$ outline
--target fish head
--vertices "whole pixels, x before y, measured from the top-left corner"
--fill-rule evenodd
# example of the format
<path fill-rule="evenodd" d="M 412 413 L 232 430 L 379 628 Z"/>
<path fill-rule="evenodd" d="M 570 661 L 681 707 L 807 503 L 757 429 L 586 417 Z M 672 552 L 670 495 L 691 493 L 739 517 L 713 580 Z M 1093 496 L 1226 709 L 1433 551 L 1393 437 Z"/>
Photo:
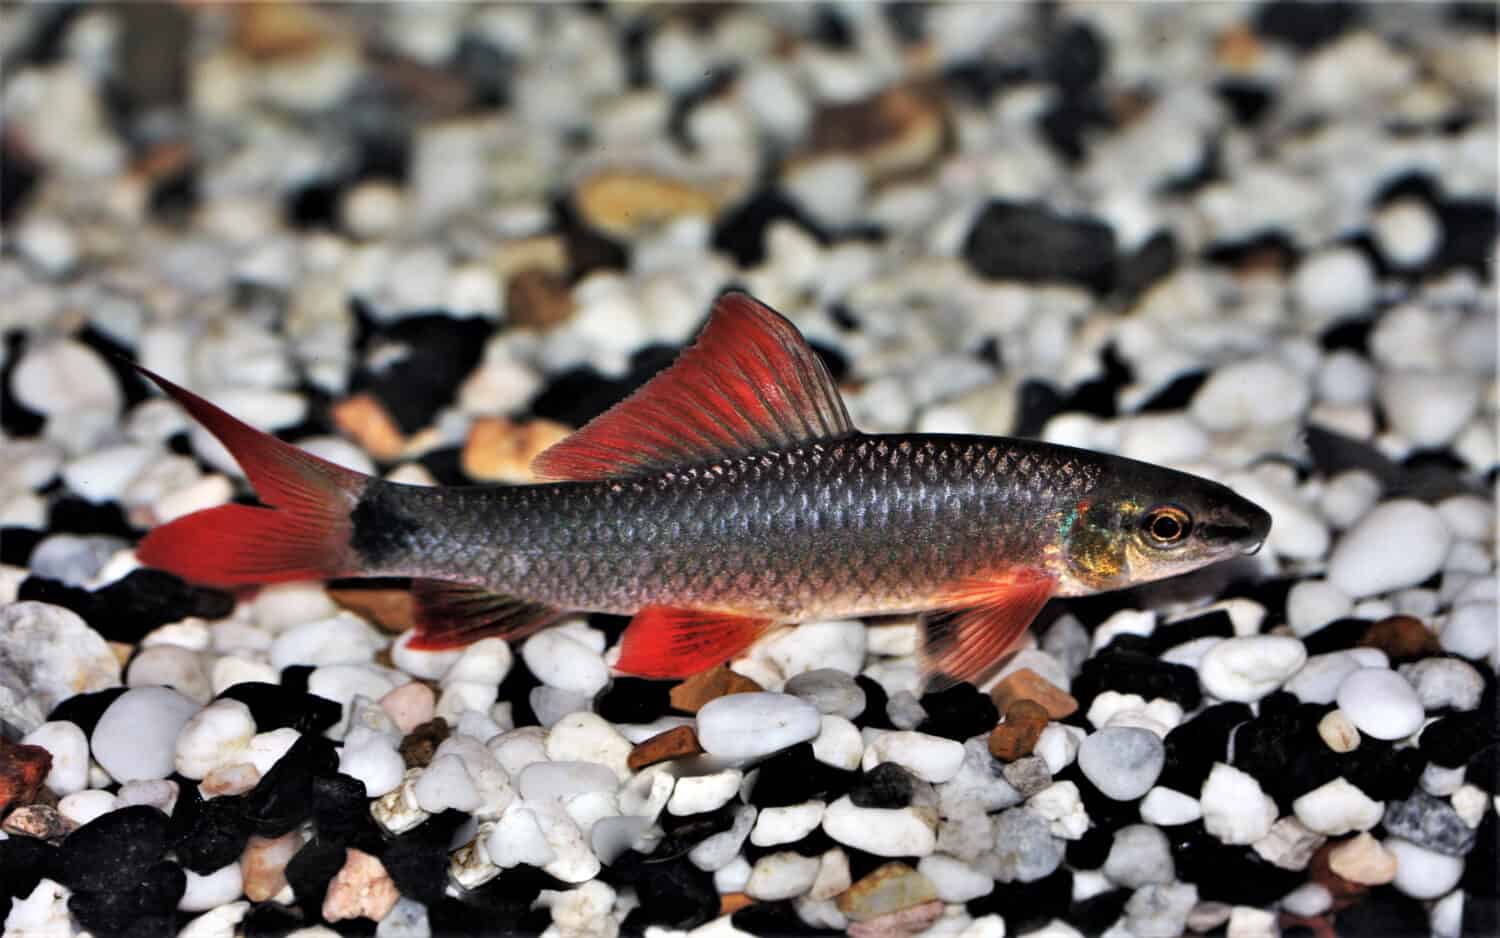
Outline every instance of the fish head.
<path fill-rule="evenodd" d="M 1257 552 L 1269 533 L 1272 521 L 1268 512 L 1219 483 L 1184 473 L 1140 464 L 1137 469 L 1105 484 L 1064 514 L 1061 543 L 1066 593 L 1083 594 L 1118 589 L 1185 573 L 1216 562 Z"/>

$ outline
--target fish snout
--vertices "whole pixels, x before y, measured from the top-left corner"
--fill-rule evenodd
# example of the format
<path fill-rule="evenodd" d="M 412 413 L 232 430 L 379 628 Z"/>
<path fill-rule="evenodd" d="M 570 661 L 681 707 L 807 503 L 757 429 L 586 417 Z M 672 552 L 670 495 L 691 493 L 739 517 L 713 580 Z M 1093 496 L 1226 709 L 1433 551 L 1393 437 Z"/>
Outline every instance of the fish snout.
<path fill-rule="evenodd" d="M 1272 526 L 1272 517 L 1267 511 L 1246 499 L 1236 496 L 1233 503 L 1221 506 L 1215 510 L 1199 529 L 1200 536 L 1214 547 L 1231 549 L 1240 554 L 1253 555 L 1262 547 Z"/>

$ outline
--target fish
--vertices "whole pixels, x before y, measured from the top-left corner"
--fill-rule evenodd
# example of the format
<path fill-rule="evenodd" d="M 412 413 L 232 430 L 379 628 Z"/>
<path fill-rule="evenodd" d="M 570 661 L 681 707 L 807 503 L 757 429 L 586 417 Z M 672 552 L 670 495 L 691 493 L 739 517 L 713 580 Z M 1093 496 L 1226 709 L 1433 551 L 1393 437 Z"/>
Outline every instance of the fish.
<path fill-rule="evenodd" d="M 417 619 L 412 649 L 452 649 L 492 635 L 517 641 L 576 612 L 629 615 L 615 668 L 622 673 L 661 679 L 687 677 L 732 659 L 772 629 L 805 621 L 916 613 L 920 637 L 919 662 L 929 690 L 991 677 L 1047 601 L 1135 586 L 1258 550 L 1272 525 L 1269 513 L 1218 482 L 1145 462 L 1031 439 L 948 434 L 865 434 L 856 429 L 826 365 L 789 320 L 745 293 L 728 291 L 716 300 L 704 328 L 671 365 L 628 397 L 534 458 L 538 484 L 428 487 L 400 484 L 340 467 L 252 427 L 151 371 L 141 371 L 223 443 L 242 467 L 261 503 L 210 507 L 156 527 L 137 545 L 140 562 L 215 587 L 350 577 L 410 577 Z"/>

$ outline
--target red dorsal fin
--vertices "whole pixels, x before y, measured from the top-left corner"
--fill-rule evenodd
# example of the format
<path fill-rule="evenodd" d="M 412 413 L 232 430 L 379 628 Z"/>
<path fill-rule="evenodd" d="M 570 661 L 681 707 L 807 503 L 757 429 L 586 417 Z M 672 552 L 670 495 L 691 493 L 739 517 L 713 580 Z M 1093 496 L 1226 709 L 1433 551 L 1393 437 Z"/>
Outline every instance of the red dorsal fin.
<path fill-rule="evenodd" d="M 430 579 L 413 580 L 412 591 L 416 604 L 417 632 L 408 646 L 414 649 L 433 650 L 460 647 L 487 637 L 495 636 L 510 640 L 521 639 L 559 618 L 560 610 L 465 583 Z"/>
<path fill-rule="evenodd" d="M 929 676 L 927 691 L 940 690 L 963 681 L 979 684 L 995 670 L 1003 654 L 1015 644 L 1056 589 L 1056 580 L 1042 572 L 1023 568 L 993 577 L 963 581 L 952 588 L 944 598 L 944 606 L 921 616 L 922 642 L 921 658 L 924 674 Z"/>
<path fill-rule="evenodd" d="M 792 447 L 807 440 L 839 438 L 854 431 L 836 387 L 822 362 L 791 323 L 775 311 L 743 293 L 728 293 L 718 299 L 709 321 L 694 343 L 668 368 L 622 402 L 538 456 L 531 467 L 540 477 L 563 480 L 595 480 L 635 476 L 671 467 L 709 462 L 757 451 Z"/>
<path fill-rule="evenodd" d="M 771 622 L 767 619 L 742 616 L 733 613 L 666 607 L 648 607 L 637 613 L 623 635 L 617 669 L 628 674 L 656 678 L 687 677 L 719 664 L 750 645 Z"/>

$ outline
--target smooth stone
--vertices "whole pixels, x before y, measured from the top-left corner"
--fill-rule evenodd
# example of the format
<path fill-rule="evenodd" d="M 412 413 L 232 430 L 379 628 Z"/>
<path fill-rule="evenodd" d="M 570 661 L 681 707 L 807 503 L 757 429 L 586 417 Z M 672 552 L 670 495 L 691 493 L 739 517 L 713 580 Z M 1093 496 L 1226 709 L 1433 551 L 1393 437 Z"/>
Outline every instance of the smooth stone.
<path fill-rule="evenodd" d="M 1329 556 L 1326 578 L 1352 598 L 1359 599 L 1418 585 L 1439 571 L 1451 545 L 1452 535 L 1439 512 L 1424 503 L 1409 499 L 1392 499 L 1379 504 L 1339 538 Z"/>
<path fill-rule="evenodd" d="M 518 802 L 506 809 L 484 843 L 485 851 L 492 862 L 505 869 L 524 864 L 541 868 L 557 859 L 557 854 L 544 835 L 536 814 L 527 806 Z"/>
<path fill-rule="evenodd" d="M 1352 832 L 1368 830 L 1380 821 L 1385 809 L 1384 803 L 1370 799 L 1366 794 L 1343 778 L 1339 777 L 1302 795 L 1293 802 L 1293 810 L 1296 816 L 1308 829 L 1326 836 L 1341 836 Z"/>
<path fill-rule="evenodd" d="M 1144 796 L 1156 782 L 1165 764 L 1165 748 L 1160 737 L 1149 730 L 1133 727 L 1106 726 L 1084 738 L 1078 749 L 1077 762 L 1084 775 L 1106 796 L 1118 801 L 1130 801 Z"/>
<path fill-rule="evenodd" d="M 763 901 L 775 901 L 795 898 L 804 894 L 810 889 L 818 874 L 820 862 L 817 856 L 807 857 L 792 851 L 780 851 L 760 857 L 753 866 L 744 890 L 751 898 Z"/>
<path fill-rule="evenodd" d="M 27 563 L 32 575 L 57 580 L 71 586 L 84 586 L 100 572 L 111 557 L 130 546 L 129 542 L 117 537 L 102 535 L 53 534 L 42 539 L 33 549 Z"/>
<path fill-rule="evenodd" d="M 1382 740 L 1394 740 L 1406 738 L 1420 730 L 1425 715 L 1417 692 L 1399 673 L 1382 668 L 1361 668 L 1349 674 L 1339 685 L 1336 700 L 1339 707 L 1363 734 Z"/>
<path fill-rule="evenodd" d="M 764 808 L 760 811 L 750 837 L 750 842 L 756 846 L 773 846 L 800 840 L 816 829 L 821 822 L 826 806 L 822 801 L 810 801 L 796 805 Z"/>
<path fill-rule="evenodd" d="M 1482 660 L 1491 657 L 1500 638 L 1500 606 L 1495 602 L 1465 602 L 1454 606 L 1438 636 L 1439 643 L 1443 650 L 1474 660 Z"/>
<path fill-rule="evenodd" d="M 1425 711 L 1435 712 L 1447 709 L 1466 711 L 1475 709 L 1479 704 L 1485 687 L 1484 680 L 1477 669 L 1465 661 L 1444 657 L 1425 659 L 1399 667 L 1398 671 L 1414 688 Z"/>
<path fill-rule="evenodd" d="M 517 789 L 524 800 L 531 801 L 555 800 L 564 801 L 577 795 L 593 792 L 614 792 L 620 787 L 619 779 L 609 767 L 595 762 L 567 761 L 538 761 L 526 765 L 516 776 Z"/>
<path fill-rule="evenodd" d="M 786 694 L 760 692 L 729 695 L 711 700 L 697 714 L 697 731 L 700 744 L 707 753 L 728 760 L 750 760 L 769 755 L 817 736 L 822 726 L 821 715 L 815 707 L 803 700 Z"/>
<path fill-rule="evenodd" d="M 87 737 L 77 725 L 68 721 L 45 722 L 22 738 L 21 743 L 45 748 L 51 756 L 51 765 L 45 781 L 46 787 L 56 795 L 65 796 L 87 788 L 89 769 L 89 747 Z"/>
<path fill-rule="evenodd" d="M 550 628 L 532 636 L 521 646 L 521 655 L 528 668 L 543 683 L 559 689 L 590 697 L 602 690 L 609 683 L 609 669 L 600 655 L 559 628 Z"/>
<path fill-rule="evenodd" d="M 1353 604 L 1353 600 L 1337 586 L 1325 580 L 1303 580 L 1296 583 L 1288 593 L 1286 603 L 1286 621 L 1296 636 L 1303 637 L 1319 630 L 1332 621 L 1348 614 Z"/>
<path fill-rule="evenodd" d="M 186 869 L 186 888 L 177 906 L 178 911 L 191 912 L 206 911 L 237 899 L 241 894 L 243 883 L 240 866 L 237 862 L 228 864 L 210 873 L 201 875 Z"/>
<path fill-rule="evenodd" d="M 607 721 L 593 713 L 575 712 L 564 717 L 551 727 L 546 738 L 546 753 L 548 758 L 555 761 L 581 761 L 598 763 L 611 769 L 619 780 L 624 781 L 633 774 L 628 766 L 628 758 L 633 745 Z"/>
<path fill-rule="evenodd" d="M 867 772 L 882 763 L 889 762 L 899 765 L 924 781 L 938 783 L 949 781 L 958 773 L 965 757 L 964 745 L 954 740 L 913 731 L 899 731 L 880 734 L 867 744 L 862 759 L 862 768 Z"/>
<path fill-rule="evenodd" d="M 753 828 L 758 812 L 753 806 L 741 805 L 733 810 L 733 818 L 729 828 L 707 837 L 692 848 L 688 854 L 689 861 L 697 868 L 706 872 L 715 872 L 727 866 L 739 857 L 739 851 Z"/>
<path fill-rule="evenodd" d="M 130 662 L 126 674 L 126 685 L 132 687 L 160 685 L 172 687 L 202 705 L 208 704 L 213 695 L 211 682 L 204 656 L 187 648 L 175 645 L 163 644 L 142 648 Z"/>
<path fill-rule="evenodd" d="M 1278 815 L 1277 803 L 1264 793 L 1258 781 L 1248 774 L 1224 763 L 1215 763 L 1203 785 L 1199 800 L 1202 808 L 1204 826 L 1208 833 L 1226 844 L 1234 845 L 1254 843 L 1268 834 Z"/>
<path fill-rule="evenodd" d="M 1151 789 L 1140 804 L 1139 810 L 1142 820 L 1157 826 L 1172 826 L 1194 822 L 1202 817 L 1202 810 L 1198 799 L 1173 789 L 1158 786 Z"/>
<path fill-rule="evenodd" d="M 1383 845 L 1396 858 L 1396 872 L 1392 884 L 1400 891 L 1418 900 L 1438 899 L 1453 890 L 1464 873 L 1465 863 L 1463 859 L 1438 853 L 1398 837 L 1388 837 Z"/>
<path fill-rule="evenodd" d="M 866 693 L 847 673 L 833 668 L 819 668 L 798 674 L 789 679 L 783 687 L 783 692 L 808 701 L 823 714 L 852 719 L 860 715 L 866 707 Z"/>
<path fill-rule="evenodd" d="M 1149 824 L 1133 824 L 1121 828 L 1116 832 L 1102 869 L 1109 879 L 1120 886 L 1133 889 L 1150 884 L 1170 884 L 1175 878 L 1175 868 L 1168 838 L 1158 828 Z"/>
<path fill-rule="evenodd" d="M 1276 690 L 1302 667 L 1308 658 L 1305 646 L 1296 638 L 1271 635 L 1255 635 L 1225 639 L 1207 651 L 1199 665 L 1199 677 L 1205 692 L 1221 700 L 1252 703 Z"/>
<path fill-rule="evenodd" d="M 736 769 L 727 769 L 710 775 L 686 777 L 678 779 L 666 810 L 671 814 L 681 816 L 713 811 L 721 807 L 737 795 L 743 781 L 743 773 Z"/>
<path fill-rule="evenodd" d="M 990 876 L 957 858 L 940 853 L 935 853 L 921 859 L 916 870 L 932 883 L 939 899 L 949 903 L 962 903 L 988 894 L 993 891 L 994 882 Z"/>
<path fill-rule="evenodd" d="M 258 730 L 249 707 L 240 701 L 226 698 L 213 702 L 196 713 L 182 727 L 175 740 L 174 762 L 178 772 L 186 778 L 200 781 L 216 767 L 243 760 L 242 754 Z"/>
<path fill-rule="evenodd" d="M 890 809 L 857 807 L 846 795 L 829 804 L 824 814 L 821 828 L 836 842 L 884 857 L 925 856 L 934 851 L 936 844 L 936 821 L 930 810 L 912 807 Z"/>
<path fill-rule="evenodd" d="M 980 857 L 978 861 L 983 869 L 1000 882 L 1033 882 L 1052 874 L 1062 862 L 1064 854 L 1064 841 L 1052 834 L 1048 820 L 1030 809 L 1023 807 L 1015 807 L 1002 812 L 994 818 L 994 832 L 996 847 L 993 853 Z"/>
<path fill-rule="evenodd" d="M 128 690 L 113 701 L 101 716 L 91 737 L 91 747 L 95 760 L 117 781 L 166 778 L 174 771 L 176 741 L 180 731 L 200 709 L 199 703 L 175 691 L 160 687 L 142 687 Z"/>

